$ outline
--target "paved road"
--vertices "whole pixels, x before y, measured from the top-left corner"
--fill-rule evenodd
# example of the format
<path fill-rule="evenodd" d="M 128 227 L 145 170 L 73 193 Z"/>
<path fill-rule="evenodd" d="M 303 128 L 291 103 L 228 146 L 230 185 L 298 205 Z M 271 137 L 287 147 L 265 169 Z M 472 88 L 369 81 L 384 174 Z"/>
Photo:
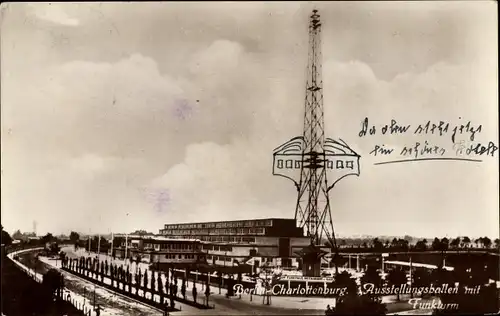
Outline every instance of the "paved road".
<path fill-rule="evenodd" d="M 242 295 L 242 298 L 234 297 L 229 299 L 225 297 L 226 290 L 222 289 L 220 295 L 217 287 L 211 286 L 210 305 L 215 304 L 216 308 L 213 310 L 199 310 L 182 305 L 183 312 L 171 313 L 177 315 L 191 315 L 195 314 L 200 315 L 276 315 L 293 314 L 324 315 L 324 311 L 327 305 L 334 305 L 333 299 L 318 297 L 307 297 L 301 298 L 293 297 L 273 296 L 271 306 L 262 304 L 262 296 L 254 296 L 251 302 L 249 295 Z M 399 302 L 395 302 L 395 297 L 384 297 L 389 312 L 395 312 L 407 310 L 411 307 L 404 301 Z M 89 254 L 83 251 L 78 251 L 77 254 L 71 246 L 62 250 L 67 253 L 69 257 L 86 256 L 96 257 L 95 253 Z M 198 300 L 200 303 L 205 298 L 203 284 L 197 284 Z M 189 281 L 187 285 L 186 298 L 192 301 L 192 288 L 193 282 Z M 100 260 L 111 260 L 105 255 L 100 255 Z M 141 271 L 148 267 L 146 264 L 141 264 Z M 178 284 L 178 293 L 180 293 L 181 281 Z M 122 260 L 114 260 L 119 264 Z"/>

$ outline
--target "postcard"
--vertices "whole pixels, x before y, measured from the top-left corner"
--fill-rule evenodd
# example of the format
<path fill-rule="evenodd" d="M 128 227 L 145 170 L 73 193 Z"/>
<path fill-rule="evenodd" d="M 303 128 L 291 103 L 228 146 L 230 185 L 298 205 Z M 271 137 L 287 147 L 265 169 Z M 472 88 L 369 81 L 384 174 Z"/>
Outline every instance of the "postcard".
<path fill-rule="evenodd" d="M 1 3 L 1 63 L 2 221 L 2 315 L 351 315 L 365 314 L 388 315 L 496 314 L 500 312 L 499 242 L 498 37 L 497 2 L 487 1 L 155 2 L 105 2 Z"/>

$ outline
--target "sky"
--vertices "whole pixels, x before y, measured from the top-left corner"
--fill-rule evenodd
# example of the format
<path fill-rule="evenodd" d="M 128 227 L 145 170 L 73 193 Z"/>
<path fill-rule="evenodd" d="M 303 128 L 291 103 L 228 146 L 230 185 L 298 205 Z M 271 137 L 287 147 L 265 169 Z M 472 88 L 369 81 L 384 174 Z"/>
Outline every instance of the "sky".
<path fill-rule="evenodd" d="M 452 157 L 450 135 L 381 135 L 380 126 L 394 119 L 403 125 L 445 121 L 452 127 L 470 121 L 473 126 L 483 125 L 473 141 L 498 144 L 498 120 L 497 5 L 495 1 L 399 2 L 159 3 L 1 3 L 1 84 L 2 224 L 9 233 L 15 230 L 60 233 L 75 231 L 86 233 L 130 232 L 139 229 L 156 232 L 166 223 L 294 216 L 297 193 L 291 181 L 272 175 L 272 150 L 290 139 L 302 134 L 308 41 L 308 17 L 314 7 L 321 13 L 325 124 L 326 136 L 343 140 L 360 155 L 360 175 L 348 177 L 337 183 L 329 194 L 335 230 L 338 235 L 488 236 L 498 238 L 499 216 L 498 155 L 474 157 L 483 162 L 437 161 L 376 165 L 380 161 L 397 160 L 400 149 L 423 141 L 447 148 Z M 365 117 L 378 129 L 375 135 L 358 136 Z M 386 157 L 370 154 L 377 144 L 396 149 L 394 154 Z M 470 141 L 464 133 L 456 139 Z"/>

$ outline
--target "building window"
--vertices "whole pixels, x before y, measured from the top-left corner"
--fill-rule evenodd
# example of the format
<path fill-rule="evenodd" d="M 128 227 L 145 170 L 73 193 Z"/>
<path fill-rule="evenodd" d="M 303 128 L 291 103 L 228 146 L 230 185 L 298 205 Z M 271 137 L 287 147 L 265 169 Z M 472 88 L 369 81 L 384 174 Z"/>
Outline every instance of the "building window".
<path fill-rule="evenodd" d="M 347 161 L 346 164 L 346 168 L 353 169 L 354 165 L 353 167 L 353 161 Z"/>
<path fill-rule="evenodd" d="M 336 169 L 342 169 L 344 168 L 343 161 L 341 160 L 337 160 L 336 163 Z"/>
<path fill-rule="evenodd" d="M 293 168 L 293 161 L 291 160 L 287 160 L 286 163 L 286 168 Z"/>
<path fill-rule="evenodd" d="M 327 168 L 329 169 L 333 169 L 333 161 L 331 160 L 327 160 Z"/>
<path fill-rule="evenodd" d="M 281 160 L 278 160 L 277 168 L 278 167 L 280 169 L 284 168 L 283 167 L 283 160 L 279 159 Z"/>
<path fill-rule="evenodd" d="M 296 160 L 295 163 L 295 167 L 296 169 L 300 169 L 301 167 L 301 161 L 300 160 Z"/>

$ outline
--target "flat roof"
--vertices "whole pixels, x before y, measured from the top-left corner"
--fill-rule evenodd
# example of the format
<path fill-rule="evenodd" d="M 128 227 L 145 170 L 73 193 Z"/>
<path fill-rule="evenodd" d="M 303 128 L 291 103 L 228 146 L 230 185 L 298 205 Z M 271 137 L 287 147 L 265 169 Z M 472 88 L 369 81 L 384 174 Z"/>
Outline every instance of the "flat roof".
<path fill-rule="evenodd" d="M 126 237 L 129 239 L 141 239 L 146 240 L 151 239 L 149 240 L 168 241 L 174 241 L 195 242 L 200 242 L 200 239 L 177 238 L 172 238 L 156 235 L 144 235 L 146 236 L 134 235 L 118 234 L 113 236 L 121 237 L 125 238 Z"/>
<path fill-rule="evenodd" d="M 428 264 L 420 263 L 412 263 L 411 266 L 414 267 L 419 267 L 431 269 L 436 269 L 438 268 L 437 265 Z M 409 262 L 401 261 L 385 261 L 386 264 L 391 264 L 405 266 L 410 266 L 410 264 Z M 453 271 L 454 268 L 453 267 L 445 266 L 443 268 L 450 271 Z"/>
<path fill-rule="evenodd" d="M 278 220 L 295 221 L 295 219 L 293 218 L 257 218 L 253 219 L 243 219 L 237 220 L 219 221 L 215 221 L 195 222 L 190 222 L 172 223 L 168 223 L 163 225 L 182 225 L 197 224 L 220 223 L 239 222 L 247 222 L 251 221 L 268 220 Z"/>

